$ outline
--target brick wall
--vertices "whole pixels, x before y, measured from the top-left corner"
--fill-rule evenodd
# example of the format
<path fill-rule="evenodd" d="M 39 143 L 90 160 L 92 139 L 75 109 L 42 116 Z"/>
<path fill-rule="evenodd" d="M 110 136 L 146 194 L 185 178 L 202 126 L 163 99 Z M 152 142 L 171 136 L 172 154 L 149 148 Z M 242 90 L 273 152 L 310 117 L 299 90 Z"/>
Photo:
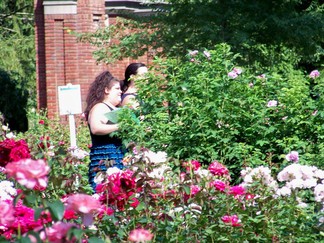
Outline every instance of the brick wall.
<path fill-rule="evenodd" d="M 76 84 L 80 84 L 81 90 L 82 108 L 85 109 L 85 99 L 90 84 L 101 71 L 108 69 L 115 77 L 123 79 L 124 71 L 128 64 L 134 61 L 139 61 L 147 63 L 147 57 L 143 57 L 136 60 L 126 59 L 107 66 L 102 64 L 98 65 L 92 55 L 94 48 L 88 44 L 77 42 L 76 37 L 68 31 L 85 32 L 93 31 L 100 26 L 104 26 L 105 14 L 105 0 L 54 1 L 34 0 L 36 25 L 35 26 L 36 38 L 37 96 L 38 109 L 47 108 L 49 118 L 54 118 L 59 115 L 58 94 L 57 87 L 65 85 L 69 83 Z M 109 17 L 110 24 L 114 23 L 114 17 Z M 67 118 L 61 115 L 60 119 L 64 122 Z M 53 4 L 61 4 L 58 6 Z"/>

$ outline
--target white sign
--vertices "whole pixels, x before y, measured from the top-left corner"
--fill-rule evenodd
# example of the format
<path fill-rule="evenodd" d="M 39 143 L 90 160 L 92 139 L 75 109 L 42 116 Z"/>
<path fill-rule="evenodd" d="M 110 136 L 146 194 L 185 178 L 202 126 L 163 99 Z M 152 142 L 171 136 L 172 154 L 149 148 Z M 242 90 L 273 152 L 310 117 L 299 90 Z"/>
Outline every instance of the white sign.
<path fill-rule="evenodd" d="M 82 114 L 81 94 L 80 89 L 80 85 L 75 85 L 69 84 L 65 86 L 58 86 L 59 109 L 59 114 L 62 115 Z"/>
<path fill-rule="evenodd" d="M 80 89 L 80 85 L 75 85 L 69 84 L 65 86 L 58 86 L 59 108 L 59 114 L 62 115 L 69 115 L 70 140 L 71 147 L 73 148 L 77 147 L 76 138 L 76 130 L 75 125 L 74 114 L 81 114 L 82 112 L 81 95 Z"/>

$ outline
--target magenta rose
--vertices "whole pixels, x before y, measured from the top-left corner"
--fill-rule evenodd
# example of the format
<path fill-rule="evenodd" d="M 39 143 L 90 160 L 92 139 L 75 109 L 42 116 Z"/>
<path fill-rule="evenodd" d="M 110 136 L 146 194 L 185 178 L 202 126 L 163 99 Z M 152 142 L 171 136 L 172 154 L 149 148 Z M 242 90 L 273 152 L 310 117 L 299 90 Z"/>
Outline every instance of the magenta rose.
<path fill-rule="evenodd" d="M 210 172 L 214 175 L 219 176 L 225 176 L 229 174 L 229 171 L 228 170 L 224 165 L 217 161 L 213 161 L 209 166 L 208 168 Z"/>
<path fill-rule="evenodd" d="M 244 187 L 240 186 L 232 186 L 229 191 L 229 194 L 234 195 L 232 196 L 237 197 L 245 194 L 246 192 Z"/>

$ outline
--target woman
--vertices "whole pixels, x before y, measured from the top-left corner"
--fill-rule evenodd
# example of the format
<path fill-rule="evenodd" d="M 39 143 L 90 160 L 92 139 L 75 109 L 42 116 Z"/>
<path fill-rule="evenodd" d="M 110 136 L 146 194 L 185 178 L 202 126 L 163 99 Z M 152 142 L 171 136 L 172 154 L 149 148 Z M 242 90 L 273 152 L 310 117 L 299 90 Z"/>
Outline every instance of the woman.
<path fill-rule="evenodd" d="M 124 106 L 128 106 L 132 108 L 135 108 L 139 106 L 139 104 L 137 100 L 136 99 L 137 89 L 135 85 L 135 81 L 137 76 L 143 76 L 148 70 L 145 64 L 141 63 L 133 63 L 129 64 L 125 71 L 125 78 L 122 83 L 122 93 L 123 91 L 121 105 Z"/>
<path fill-rule="evenodd" d="M 91 84 L 86 101 L 87 103 L 87 107 L 85 111 L 85 115 L 88 122 L 92 144 L 90 155 L 89 176 L 89 182 L 95 192 L 96 184 L 94 179 L 98 172 L 107 170 L 107 167 L 116 167 L 120 169 L 124 168 L 122 161 L 125 152 L 122 143 L 121 139 L 111 135 L 114 132 L 118 131 L 118 124 L 115 124 L 108 120 L 105 114 L 114 110 L 120 104 L 122 91 L 121 90 L 120 81 L 114 78 L 109 71 L 105 71 L 96 77 L 95 81 Z"/>

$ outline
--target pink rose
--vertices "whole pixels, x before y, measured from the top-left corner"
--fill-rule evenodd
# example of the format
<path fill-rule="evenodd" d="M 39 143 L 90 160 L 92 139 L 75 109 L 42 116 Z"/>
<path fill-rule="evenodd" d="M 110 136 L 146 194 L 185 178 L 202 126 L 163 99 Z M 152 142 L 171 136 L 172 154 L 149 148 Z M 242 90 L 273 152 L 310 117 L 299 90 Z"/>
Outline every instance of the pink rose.
<path fill-rule="evenodd" d="M 237 215 L 226 215 L 221 218 L 224 223 L 228 225 L 230 225 L 234 227 L 238 227 L 241 226 L 240 221 Z"/>
<path fill-rule="evenodd" d="M 211 56 L 210 52 L 206 51 L 203 51 L 203 53 L 205 56 L 205 57 L 209 59 Z"/>
<path fill-rule="evenodd" d="M 49 242 L 53 243 L 76 242 L 77 242 L 76 239 L 68 239 L 67 236 L 68 232 L 71 228 L 76 227 L 76 225 L 72 223 L 60 222 L 55 222 L 51 227 L 47 228 L 46 229 L 46 235 L 45 232 L 43 232 L 41 233 L 41 237 L 45 242 L 46 238 Z"/>
<path fill-rule="evenodd" d="M 233 70 L 232 71 L 228 73 L 228 77 L 233 78 L 231 79 L 235 79 L 237 77 L 242 73 L 242 69 L 238 68 L 233 68 Z"/>
<path fill-rule="evenodd" d="M 191 56 L 195 56 L 200 52 L 197 50 L 192 50 L 194 51 L 190 51 L 189 54 Z"/>
<path fill-rule="evenodd" d="M 238 75 L 242 73 L 242 69 L 238 68 L 233 68 L 233 72 L 234 72 Z"/>
<path fill-rule="evenodd" d="M 309 77 L 310 75 L 310 78 L 314 79 L 320 76 L 320 72 L 318 70 L 314 70 L 310 73 Z"/>
<path fill-rule="evenodd" d="M 210 186 L 214 187 L 216 191 L 217 190 L 220 191 L 224 191 L 226 187 L 226 185 L 223 181 L 219 180 L 215 180 L 215 181 L 210 182 Z"/>
<path fill-rule="evenodd" d="M 299 160 L 299 155 L 297 151 L 292 151 L 286 155 L 286 159 L 287 161 L 291 161 L 297 163 Z"/>
<path fill-rule="evenodd" d="M 50 168 L 44 160 L 23 159 L 18 161 L 7 164 L 5 173 L 10 177 L 13 177 L 20 184 L 30 189 L 42 188 L 46 188 L 47 186 L 47 174 L 49 173 L 50 169 Z"/>
<path fill-rule="evenodd" d="M 200 186 L 196 185 L 191 185 L 190 190 L 191 195 L 193 196 L 197 194 L 197 193 L 201 191 L 201 190 Z"/>
<path fill-rule="evenodd" d="M 77 219 L 78 217 L 75 213 L 75 211 L 71 210 L 66 210 L 65 209 L 63 218 L 67 220 L 73 219 Z"/>
<path fill-rule="evenodd" d="M 217 161 L 213 161 L 209 166 L 208 168 L 210 172 L 214 175 L 220 176 L 224 176 L 229 174 L 229 171 L 228 170 L 224 165 Z"/>
<path fill-rule="evenodd" d="M 67 210 L 73 210 L 78 213 L 85 214 L 97 212 L 100 209 L 101 205 L 99 201 L 95 198 L 89 195 L 85 194 L 75 194 L 70 196 L 69 196 L 66 202 L 67 204 Z"/>
<path fill-rule="evenodd" d="M 0 225 L 10 226 L 15 220 L 14 213 L 14 208 L 12 202 L 13 201 L 7 200 L 0 200 Z"/>
<path fill-rule="evenodd" d="M 102 205 L 99 212 L 98 216 L 100 219 L 105 215 L 106 215 L 110 216 L 114 214 L 114 210 L 112 208 L 105 205 Z"/>
<path fill-rule="evenodd" d="M 275 100 L 271 100 L 267 103 L 267 107 L 276 107 L 278 104 L 279 103 Z"/>
<path fill-rule="evenodd" d="M 238 75 L 236 72 L 232 71 L 228 73 L 228 77 L 232 78 L 233 79 L 234 79 L 239 76 Z"/>
<path fill-rule="evenodd" d="M 190 160 L 192 161 L 183 163 L 183 165 L 186 169 L 187 172 L 190 172 L 191 170 L 196 171 L 201 167 L 201 163 L 200 165 L 199 161 L 195 160 Z"/>
<path fill-rule="evenodd" d="M 153 238 L 153 234 L 149 231 L 145 229 L 135 229 L 131 231 L 129 235 L 128 240 L 134 242 L 140 242 L 151 241 Z"/>
<path fill-rule="evenodd" d="M 76 194 L 69 196 L 66 202 L 66 210 L 73 210 L 78 213 L 82 214 L 82 221 L 85 226 L 90 226 L 93 222 L 93 214 L 100 211 L 101 205 L 99 201 L 95 198 L 89 195 L 85 194 Z"/>
<path fill-rule="evenodd" d="M 260 74 L 262 75 L 258 75 L 257 78 L 261 79 L 265 79 L 266 77 L 266 75 L 264 74 Z"/>

